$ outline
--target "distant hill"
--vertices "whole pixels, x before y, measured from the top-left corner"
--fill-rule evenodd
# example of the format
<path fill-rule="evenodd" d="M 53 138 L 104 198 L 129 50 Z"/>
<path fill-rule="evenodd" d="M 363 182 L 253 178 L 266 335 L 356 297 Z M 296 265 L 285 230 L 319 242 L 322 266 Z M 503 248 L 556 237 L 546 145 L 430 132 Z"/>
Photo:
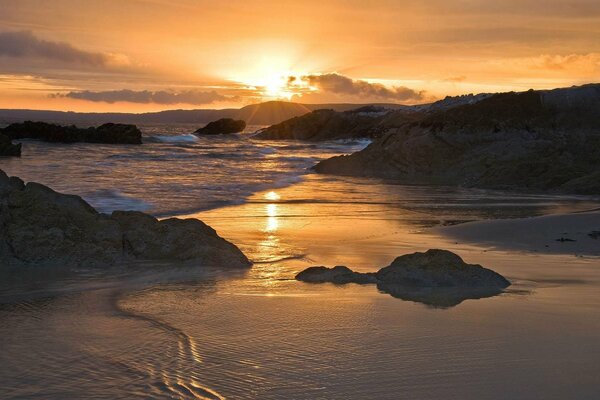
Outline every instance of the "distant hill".
<path fill-rule="evenodd" d="M 336 111 L 343 111 L 350 110 L 365 106 L 365 104 L 307 104 L 279 101 L 271 101 L 247 106 L 237 109 L 223 109 L 169 110 L 157 112 L 145 113 L 87 113 L 39 110 L 13 109 L 0 109 L 0 123 L 6 124 L 16 122 L 21 122 L 26 120 L 52 122 L 64 124 L 76 124 L 81 126 L 102 124 L 107 122 L 140 124 L 149 123 L 192 123 L 201 125 L 222 118 L 242 119 L 249 125 L 269 125 L 276 124 L 288 119 L 305 114 L 318 109 L 332 109 Z M 397 104 L 375 104 L 379 106 L 396 109 L 405 107 Z"/>

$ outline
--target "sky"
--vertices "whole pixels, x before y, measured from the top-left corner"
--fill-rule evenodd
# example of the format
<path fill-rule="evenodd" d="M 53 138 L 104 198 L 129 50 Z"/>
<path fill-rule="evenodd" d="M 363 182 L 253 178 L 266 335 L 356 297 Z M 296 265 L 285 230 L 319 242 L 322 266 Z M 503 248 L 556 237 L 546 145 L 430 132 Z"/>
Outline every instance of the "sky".
<path fill-rule="evenodd" d="M 239 107 L 257 102 L 280 99 L 307 103 L 426 103 L 451 95 L 561 87 L 600 81 L 600 0 L 455 0 L 359 0 L 225 0 L 215 1 L 193 0 L 0 0 L 0 108 L 50 109 L 55 110 L 141 112 L 180 108 L 186 109 Z"/>

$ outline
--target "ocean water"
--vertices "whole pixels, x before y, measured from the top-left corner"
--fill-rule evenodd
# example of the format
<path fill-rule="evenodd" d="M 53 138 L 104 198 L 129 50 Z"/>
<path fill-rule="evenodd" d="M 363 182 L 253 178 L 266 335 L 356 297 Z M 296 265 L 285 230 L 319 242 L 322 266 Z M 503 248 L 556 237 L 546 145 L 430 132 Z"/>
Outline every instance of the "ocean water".
<path fill-rule="evenodd" d="M 47 184 L 62 191 L 82 194 L 103 212 L 118 208 L 144 209 L 159 216 L 177 215 L 200 218 L 241 248 L 256 264 L 246 271 L 208 270 L 200 266 L 146 265 L 129 268 L 31 271 L 3 278 L 0 287 L 0 399 L 131 399 L 515 399 L 594 399 L 600 391 L 600 259 L 571 253 L 567 247 L 555 254 L 498 250 L 454 241 L 431 233 L 429 227 L 490 218 L 511 218 L 599 208 L 600 200 L 588 197 L 523 194 L 461 188 L 404 186 L 382 181 L 314 175 L 307 170 L 317 159 L 355 150 L 366 143 L 337 143 L 313 144 L 254 142 L 247 136 L 199 139 L 189 136 L 190 127 L 145 127 L 147 146 L 51 145 L 27 141 L 22 159 L 0 160 L 0 167 L 11 174 Z M 373 285 L 305 284 L 292 279 L 298 271 L 313 265 L 346 265 L 358 271 L 373 271 L 390 263 L 397 255 L 441 247 L 460 254 L 466 261 L 490 267 L 509 278 L 513 284 L 501 295 L 451 304 L 405 300 L 377 290 Z"/>
<path fill-rule="evenodd" d="M 366 146 L 368 141 L 333 142 L 319 145 L 295 142 L 289 143 L 250 140 L 249 135 L 262 126 L 249 126 L 243 134 L 201 137 L 191 134 L 196 126 L 184 124 L 172 126 L 141 126 L 144 145 L 52 144 L 35 141 L 25 141 L 22 158 L 0 158 L 0 168 L 27 181 L 34 181 L 45 184 L 60 192 L 79 194 L 102 213 L 116 210 L 134 210 L 148 212 L 158 216 L 176 215 L 243 202 L 246 197 L 261 190 L 286 186 L 298 181 L 318 160 L 338 154 L 356 151 Z"/>

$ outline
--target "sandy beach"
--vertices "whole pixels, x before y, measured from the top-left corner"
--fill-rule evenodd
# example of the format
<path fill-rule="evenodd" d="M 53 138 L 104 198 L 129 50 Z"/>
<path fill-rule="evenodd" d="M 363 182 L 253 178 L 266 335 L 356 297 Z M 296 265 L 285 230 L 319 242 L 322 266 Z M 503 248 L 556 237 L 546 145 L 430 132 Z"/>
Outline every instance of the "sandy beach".
<path fill-rule="evenodd" d="M 489 249 L 512 251 L 522 251 L 546 254 L 568 254 L 578 256 L 600 256 L 600 211 L 596 210 L 588 212 L 582 212 L 517 219 L 496 220 L 472 222 L 458 225 L 433 229 L 433 232 L 461 243 L 471 243 Z"/>

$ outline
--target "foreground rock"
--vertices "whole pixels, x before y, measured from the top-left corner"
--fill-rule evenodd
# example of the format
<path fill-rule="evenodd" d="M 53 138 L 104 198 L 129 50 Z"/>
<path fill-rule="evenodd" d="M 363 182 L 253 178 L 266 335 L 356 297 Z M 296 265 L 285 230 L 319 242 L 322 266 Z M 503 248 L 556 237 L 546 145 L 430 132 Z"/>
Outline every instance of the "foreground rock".
<path fill-rule="evenodd" d="M 406 184 L 435 184 L 498 189 L 549 191 L 583 194 L 600 194 L 600 119 L 597 114 L 600 109 L 600 84 L 548 91 L 531 91 L 520 93 L 503 93 L 478 97 L 454 107 L 429 107 L 428 111 L 414 116 L 415 120 L 409 121 L 404 114 L 391 113 L 378 126 L 386 132 L 363 150 L 348 156 L 338 156 L 321 162 L 314 169 L 320 173 L 383 178 Z"/>
<path fill-rule="evenodd" d="M 12 139 L 35 139 L 50 142 L 71 143 L 80 142 L 114 144 L 142 144 L 142 133 L 135 125 L 107 123 L 97 127 L 83 128 L 79 128 L 73 125 L 69 126 L 64 126 L 42 122 L 25 121 L 25 122 L 12 124 L 0 131 L 0 133 L 5 135 Z"/>
<path fill-rule="evenodd" d="M 329 282 L 338 284 L 353 283 L 363 284 L 368 283 L 375 283 L 381 291 L 402 299 L 419 302 L 438 307 L 451 307 L 467 299 L 488 297 L 497 295 L 511 283 L 501 275 L 493 271 L 476 264 L 467 264 L 457 255 L 449 251 L 433 249 L 423 253 L 415 253 L 401 256 L 397 258 L 388 266 L 381 269 L 375 273 L 361 273 L 355 272 L 346 267 L 338 266 L 330 269 L 325 267 L 311 267 L 301 272 L 296 276 L 296 280 L 315 283 Z"/>
<path fill-rule="evenodd" d="M 195 131 L 194 134 L 199 135 L 210 135 L 229 134 L 242 132 L 245 129 L 246 125 L 245 121 L 241 120 L 235 120 L 231 118 L 223 118 L 218 120 L 210 122 L 206 126 Z"/>
<path fill-rule="evenodd" d="M 0 133 L 0 156 L 14 156 L 19 157 L 21 154 L 21 144 L 13 144 L 10 138 Z"/>
<path fill-rule="evenodd" d="M 216 266 L 228 268 L 248 267 L 251 263 L 236 246 L 218 236 L 214 229 L 195 219 L 180 220 L 175 218 L 159 221 L 153 217 L 139 212 L 114 211 L 111 215 L 100 214 L 80 197 L 58 193 L 43 185 L 31 182 L 26 184 L 18 178 L 8 176 L 0 169 L 0 266 L 52 265 L 77 266 L 104 266 L 122 262 L 141 260 L 158 261 L 192 261 L 202 266 Z"/>

